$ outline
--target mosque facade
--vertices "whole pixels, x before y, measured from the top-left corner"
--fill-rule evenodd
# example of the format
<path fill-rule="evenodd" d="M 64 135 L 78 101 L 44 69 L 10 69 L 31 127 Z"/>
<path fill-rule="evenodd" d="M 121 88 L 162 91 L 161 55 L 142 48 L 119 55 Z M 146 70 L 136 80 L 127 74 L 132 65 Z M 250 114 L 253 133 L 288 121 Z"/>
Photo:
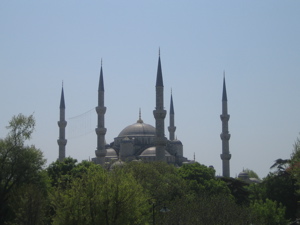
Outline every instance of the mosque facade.
<path fill-rule="evenodd" d="M 160 55 L 159 53 L 156 81 L 156 105 L 153 113 L 155 120 L 155 126 L 144 123 L 141 117 L 141 111 L 138 119 L 135 123 L 124 128 L 114 140 L 111 144 L 106 144 L 105 137 L 106 132 L 105 121 L 105 115 L 106 111 L 105 102 L 105 96 L 103 70 L 101 65 L 98 92 L 98 104 L 96 108 L 97 118 L 97 126 L 95 130 L 97 142 L 97 147 L 95 151 L 95 157 L 91 160 L 97 164 L 106 165 L 111 165 L 117 162 L 129 162 L 135 160 L 141 160 L 147 162 L 158 161 L 162 161 L 179 166 L 185 163 L 189 163 L 194 162 L 184 157 L 183 150 L 183 143 L 175 137 L 176 126 L 175 125 L 175 116 L 172 93 L 170 98 L 169 123 L 168 129 L 170 138 L 166 138 L 165 131 L 165 119 L 167 115 L 164 105 L 164 89 Z M 223 86 L 222 109 L 221 119 L 222 121 L 222 131 L 221 135 L 222 143 L 222 152 L 221 157 L 223 164 L 223 176 L 230 176 L 229 169 L 229 161 L 231 157 L 229 153 L 229 141 L 230 135 L 228 131 L 228 124 L 229 116 L 227 113 L 227 98 L 225 80 L 224 76 Z M 65 128 L 67 124 L 65 120 L 65 109 L 64 92 L 62 87 L 60 106 L 60 120 L 58 121 L 59 131 L 59 139 L 57 140 L 59 147 L 59 160 L 62 161 L 65 157 L 65 149 L 67 142 L 65 135 Z"/>

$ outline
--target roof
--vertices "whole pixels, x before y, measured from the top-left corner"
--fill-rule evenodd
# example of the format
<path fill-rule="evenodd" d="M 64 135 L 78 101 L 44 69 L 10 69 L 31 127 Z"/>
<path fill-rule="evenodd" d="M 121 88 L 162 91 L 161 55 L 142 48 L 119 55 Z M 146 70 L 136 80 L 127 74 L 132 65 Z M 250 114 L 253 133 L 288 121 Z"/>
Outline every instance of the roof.
<path fill-rule="evenodd" d="M 65 104 L 64 95 L 64 91 L 62 86 L 61 94 L 60 107 L 61 109 L 65 109 Z"/>
<path fill-rule="evenodd" d="M 170 107 L 170 114 L 174 115 L 174 108 L 173 103 L 172 92 L 171 94 Z"/>
<path fill-rule="evenodd" d="M 225 76 L 224 74 L 223 83 L 223 88 L 222 101 L 227 101 L 227 96 L 226 87 Z"/>
<path fill-rule="evenodd" d="M 143 157 L 156 156 L 156 147 L 150 147 L 146 149 L 141 153 L 140 157 L 141 156 Z M 166 150 L 165 152 L 165 156 L 170 156 L 170 155 Z"/>
<path fill-rule="evenodd" d="M 156 87 L 159 86 L 163 87 L 163 80 L 162 75 L 161 62 L 160 57 L 159 55 L 158 63 L 157 74 L 156 83 Z"/>
<path fill-rule="evenodd" d="M 129 137 L 146 136 L 155 136 L 156 134 L 156 130 L 153 126 L 142 122 L 142 120 L 139 120 L 137 123 L 130 125 L 126 127 L 122 130 L 118 136 L 119 137 Z"/>
<path fill-rule="evenodd" d="M 118 156 L 116 152 L 113 148 L 107 148 L 109 149 L 105 149 L 107 150 L 106 157 L 118 158 Z"/>
<path fill-rule="evenodd" d="M 103 76 L 102 64 L 101 66 L 100 73 L 99 85 L 98 90 L 100 91 L 104 91 L 104 87 Z"/>

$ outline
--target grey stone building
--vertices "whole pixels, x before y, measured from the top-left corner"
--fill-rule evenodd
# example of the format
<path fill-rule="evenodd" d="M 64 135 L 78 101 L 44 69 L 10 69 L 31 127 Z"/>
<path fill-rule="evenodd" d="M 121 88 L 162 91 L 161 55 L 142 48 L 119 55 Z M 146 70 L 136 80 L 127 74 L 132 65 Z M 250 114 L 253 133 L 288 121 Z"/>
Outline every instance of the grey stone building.
<path fill-rule="evenodd" d="M 138 119 L 135 123 L 124 128 L 114 140 L 111 144 L 107 144 L 105 140 L 106 129 L 105 126 L 105 118 L 106 108 L 104 102 L 105 98 L 103 68 L 101 64 L 98 92 L 98 104 L 96 108 L 97 118 L 97 126 L 95 130 L 96 134 L 97 146 L 95 152 L 96 157 L 91 160 L 98 164 L 105 165 L 122 164 L 122 162 L 127 162 L 135 160 L 140 160 L 148 162 L 155 161 L 164 161 L 168 163 L 180 166 L 184 163 L 192 163 L 196 160 L 189 160 L 183 156 L 183 143 L 175 137 L 176 126 L 175 125 L 175 115 L 172 92 L 171 92 L 169 116 L 169 124 L 168 128 L 169 134 L 169 140 L 165 135 L 165 119 L 167 112 L 164 108 L 164 89 L 160 55 L 159 53 L 156 81 L 156 105 L 153 113 L 155 120 L 155 127 L 149 124 L 144 123 L 141 117 L 141 110 Z M 230 117 L 228 113 L 227 104 L 227 96 L 225 80 L 225 74 L 223 81 L 222 106 L 222 113 L 220 116 L 222 123 L 222 131 L 221 135 L 222 145 L 222 151 L 221 158 L 223 166 L 223 177 L 230 177 L 230 168 L 229 161 L 231 157 L 229 150 L 229 143 L 230 135 L 228 129 L 228 122 Z M 65 105 L 63 89 L 62 90 L 60 108 L 60 121 L 58 121 L 59 131 L 59 137 L 58 141 L 59 149 L 59 160 L 63 160 L 65 156 L 65 146 L 67 142 L 65 138 L 65 128 L 67 124 L 65 120 Z"/>
<path fill-rule="evenodd" d="M 128 162 L 133 160 L 152 161 L 164 161 L 171 164 L 180 165 L 183 163 L 189 161 L 183 155 L 183 146 L 181 141 L 175 139 L 175 132 L 176 128 L 174 122 L 175 112 L 174 114 L 173 98 L 171 93 L 170 112 L 170 123 L 168 129 L 170 133 L 170 139 L 168 140 L 165 136 L 165 119 L 167 112 L 164 108 L 164 93 L 163 78 L 161 66 L 161 60 L 159 54 L 156 83 L 156 108 L 152 111 L 156 122 L 155 127 L 151 125 L 144 123 L 141 117 L 141 110 L 137 122 L 124 128 L 114 140 L 111 144 L 105 144 L 105 137 L 106 129 L 104 126 L 104 116 L 106 109 L 104 105 L 104 85 L 102 64 L 100 71 L 98 103 L 96 109 L 98 116 L 98 125 L 96 129 L 97 141 L 96 157 L 92 159 L 95 163 L 103 164 L 105 163 L 109 164 L 118 161 Z"/>
<path fill-rule="evenodd" d="M 220 118 L 222 122 L 222 132 L 220 135 L 222 142 L 222 153 L 220 156 L 222 161 L 223 175 L 225 177 L 230 177 L 230 166 L 229 162 L 231 158 L 231 155 L 229 149 L 229 140 L 231 136 L 229 132 L 228 123 L 230 116 L 228 113 L 227 96 L 225 78 L 225 73 L 224 71 L 223 85 L 222 104 L 222 113 L 220 116 Z"/>

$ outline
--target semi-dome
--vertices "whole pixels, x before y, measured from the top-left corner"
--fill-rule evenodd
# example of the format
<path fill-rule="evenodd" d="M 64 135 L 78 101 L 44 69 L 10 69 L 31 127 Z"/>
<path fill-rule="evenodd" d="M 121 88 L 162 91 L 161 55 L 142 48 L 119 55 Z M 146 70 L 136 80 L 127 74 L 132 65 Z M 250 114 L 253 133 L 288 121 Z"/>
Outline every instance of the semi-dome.
<path fill-rule="evenodd" d="M 182 142 L 179 140 L 175 139 L 175 140 L 170 141 L 170 143 L 178 145 L 182 145 Z"/>
<path fill-rule="evenodd" d="M 130 125 L 123 129 L 118 136 L 119 137 L 127 137 L 144 136 L 155 136 L 156 134 L 156 129 L 151 125 L 144 123 L 140 118 L 137 122 L 137 123 Z"/>
<path fill-rule="evenodd" d="M 124 166 L 125 164 L 123 161 L 119 160 L 115 162 L 110 166 L 110 170 L 114 170 L 112 169 L 119 167 L 117 168 Z"/>
<path fill-rule="evenodd" d="M 156 154 L 156 147 L 150 147 L 146 149 L 141 153 L 141 155 L 139 156 L 145 157 L 154 156 L 155 158 Z M 165 152 L 165 156 L 170 156 L 170 155 L 166 150 Z"/>
<path fill-rule="evenodd" d="M 243 171 L 239 173 L 238 178 L 242 179 L 243 180 L 248 180 L 249 178 L 249 174 L 247 172 Z"/>
<path fill-rule="evenodd" d="M 116 151 L 112 148 L 107 148 L 109 149 L 105 149 L 107 150 L 106 157 L 118 158 Z"/>

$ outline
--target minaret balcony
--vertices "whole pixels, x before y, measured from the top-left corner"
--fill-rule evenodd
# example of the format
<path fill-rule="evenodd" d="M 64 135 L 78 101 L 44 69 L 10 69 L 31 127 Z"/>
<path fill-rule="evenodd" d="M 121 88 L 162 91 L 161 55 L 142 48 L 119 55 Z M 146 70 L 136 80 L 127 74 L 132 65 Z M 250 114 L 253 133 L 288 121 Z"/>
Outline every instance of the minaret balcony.
<path fill-rule="evenodd" d="M 67 121 L 58 121 L 58 126 L 63 128 L 66 127 L 67 123 Z"/>
<path fill-rule="evenodd" d="M 99 127 L 101 128 L 96 128 L 95 130 L 97 135 L 105 135 L 107 130 L 106 128 L 103 128 Z"/>
<path fill-rule="evenodd" d="M 61 145 L 64 146 L 67 144 L 67 140 L 65 139 L 58 139 L 57 142 L 60 147 Z"/>
<path fill-rule="evenodd" d="M 220 117 L 221 121 L 229 121 L 230 117 L 230 115 L 228 114 L 221 114 Z"/>
<path fill-rule="evenodd" d="M 230 160 L 231 158 L 231 154 L 221 154 L 220 156 L 222 160 Z"/>
<path fill-rule="evenodd" d="M 106 107 L 98 106 L 97 105 L 96 110 L 97 114 L 104 115 L 106 112 Z"/>
<path fill-rule="evenodd" d="M 221 133 L 220 136 L 221 140 L 226 140 L 227 142 L 230 138 L 232 136 L 228 133 Z"/>
<path fill-rule="evenodd" d="M 154 114 L 155 119 L 164 119 L 166 115 L 166 110 L 161 110 L 157 109 L 153 111 L 153 116 Z"/>
<path fill-rule="evenodd" d="M 169 126 L 168 129 L 169 132 L 175 132 L 176 131 L 176 127 L 174 126 Z"/>
<path fill-rule="evenodd" d="M 99 149 L 95 151 L 95 153 L 96 157 L 105 157 L 107 153 L 107 150 L 105 149 Z"/>

